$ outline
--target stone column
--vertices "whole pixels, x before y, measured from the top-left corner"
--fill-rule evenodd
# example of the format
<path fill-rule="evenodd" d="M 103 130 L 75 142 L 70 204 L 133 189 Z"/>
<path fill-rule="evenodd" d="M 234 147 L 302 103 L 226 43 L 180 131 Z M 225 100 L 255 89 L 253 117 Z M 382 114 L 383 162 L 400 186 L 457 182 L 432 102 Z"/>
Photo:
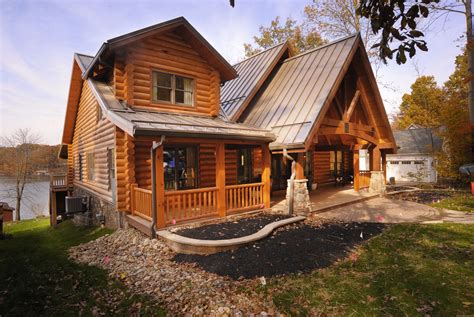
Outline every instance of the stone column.
<path fill-rule="evenodd" d="M 306 214 L 311 211 L 311 205 L 309 196 L 309 192 L 307 188 L 307 179 L 297 179 L 293 181 L 294 183 L 294 192 L 293 211 L 295 215 Z M 289 184 L 291 180 L 288 180 L 288 186 L 287 188 L 286 201 L 288 205 L 290 194 L 291 196 Z"/>
<path fill-rule="evenodd" d="M 386 190 L 385 180 L 383 171 L 371 171 L 371 175 L 369 189 L 369 193 L 372 193 L 385 194 Z"/>

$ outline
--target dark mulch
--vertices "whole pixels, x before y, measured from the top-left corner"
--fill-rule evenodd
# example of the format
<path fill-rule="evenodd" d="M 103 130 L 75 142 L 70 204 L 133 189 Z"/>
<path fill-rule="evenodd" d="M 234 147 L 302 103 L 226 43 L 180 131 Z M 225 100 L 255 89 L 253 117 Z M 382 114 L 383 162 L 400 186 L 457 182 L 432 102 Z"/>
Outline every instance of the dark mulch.
<path fill-rule="evenodd" d="M 408 190 L 413 189 L 413 188 L 405 186 L 388 186 L 387 188 L 387 192 L 393 192 L 397 191 Z"/>
<path fill-rule="evenodd" d="M 293 226 L 289 229 L 279 229 L 271 236 L 255 243 L 235 250 L 213 254 L 207 256 L 179 254 L 174 257 L 175 262 L 182 262 L 195 263 L 204 270 L 235 279 L 244 278 L 250 278 L 262 276 L 269 277 L 283 274 L 309 271 L 330 266 L 337 260 L 346 256 L 351 249 L 369 238 L 382 232 L 386 225 L 378 223 L 326 223 L 317 228 L 304 224 Z"/>
<path fill-rule="evenodd" d="M 193 228 L 182 229 L 175 232 L 175 233 L 186 237 L 207 240 L 213 240 L 237 238 L 252 234 L 258 231 L 268 224 L 280 220 L 288 218 L 288 215 L 260 215 L 240 219 L 233 221 L 211 224 Z"/>
<path fill-rule="evenodd" d="M 392 195 L 390 198 L 395 199 L 415 202 L 423 204 L 430 204 L 434 202 L 451 197 L 454 193 L 449 191 L 439 190 L 421 190 L 423 191 L 418 191 L 401 193 Z"/>

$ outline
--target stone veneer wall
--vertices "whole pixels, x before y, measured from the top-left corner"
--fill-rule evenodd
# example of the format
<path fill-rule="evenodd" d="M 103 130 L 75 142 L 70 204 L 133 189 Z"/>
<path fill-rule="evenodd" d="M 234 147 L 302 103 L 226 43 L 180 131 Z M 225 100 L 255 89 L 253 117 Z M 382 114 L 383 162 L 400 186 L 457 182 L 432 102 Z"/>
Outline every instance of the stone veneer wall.
<path fill-rule="evenodd" d="M 297 215 L 303 215 L 309 213 L 311 209 L 311 204 L 308 190 L 307 185 L 308 179 L 302 179 L 300 180 L 294 180 L 294 192 L 293 209 L 293 213 Z M 286 197 L 286 204 L 288 204 L 290 195 L 290 180 L 288 180 L 287 192 Z"/>
<path fill-rule="evenodd" d="M 79 225 L 101 225 L 101 218 L 103 217 L 105 221 L 105 226 L 111 228 L 119 228 L 123 227 L 124 221 L 124 215 L 116 211 L 115 205 L 109 202 L 104 200 L 90 192 L 76 186 L 74 188 L 74 196 L 85 196 L 89 198 L 89 212 L 74 217 L 74 222 Z"/>

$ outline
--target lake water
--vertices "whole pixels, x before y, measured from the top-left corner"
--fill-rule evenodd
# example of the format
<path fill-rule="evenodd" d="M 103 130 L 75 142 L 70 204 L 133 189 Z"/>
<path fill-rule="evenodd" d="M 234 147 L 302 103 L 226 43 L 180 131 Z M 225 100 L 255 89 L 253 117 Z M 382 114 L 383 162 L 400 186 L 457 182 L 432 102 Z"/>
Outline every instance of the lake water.
<path fill-rule="evenodd" d="M 49 177 L 37 177 L 25 186 L 21 206 L 21 219 L 30 219 L 35 218 L 38 216 L 49 216 Z M 0 176 L 0 201 L 7 202 L 10 206 L 15 208 L 16 204 L 16 200 L 15 179 L 1 175 Z"/>

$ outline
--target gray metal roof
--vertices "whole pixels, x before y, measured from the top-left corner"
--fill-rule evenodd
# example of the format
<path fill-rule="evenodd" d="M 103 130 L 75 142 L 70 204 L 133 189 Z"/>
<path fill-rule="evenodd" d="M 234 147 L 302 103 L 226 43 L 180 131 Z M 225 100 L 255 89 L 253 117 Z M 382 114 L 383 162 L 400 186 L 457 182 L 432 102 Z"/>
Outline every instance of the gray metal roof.
<path fill-rule="evenodd" d="M 221 90 L 221 107 L 225 112 L 229 118 L 236 120 L 239 115 L 243 111 L 244 103 L 249 102 L 251 97 L 255 95 L 260 86 L 270 73 L 278 60 L 288 48 L 287 43 L 282 43 L 278 45 L 256 54 L 245 60 L 234 65 L 238 74 L 237 78 L 225 83 Z"/>
<path fill-rule="evenodd" d="M 419 128 L 411 128 L 406 130 L 400 131 L 394 131 L 394 135 L 398 148 L 397 154 L 429 154 L 433 152 L 433 150 L 436 151 L 440 150 L 442 146 L 442 139 L 437 136 L 431 129 Z"/>
<path fill-rule="evenodd" d="M 87 80 L 105 116 L 116 125 L 131 135 L 168 135 L 188 137 L 198 137 L 221 138 L 253 140 L 268 141 L 273 141 L 276 137 L 268 130 L 250 127 L 238 123 L 230 122 L 225 119 L 225 115 L 221 114 L 217 117 L 210 117 L 197 115 L 169 113 L 157 111 L 137 110 L 130 108 L 127 104 L 116 99 L 111 87 L 104 83 L 88 78 Z M 92 61 L 92 57 L 80 54 L 76 54 L 76 59 L 79 63 L 80 69 L 86 69 L 88 64 Z"/>
<path fill-rule="evenodd" d="M 353 35 L 290 58 L 284 61 L 266 87 L 257 96 L 248 107 L 239 121 L 247 125 L 272 130 L 277 137 L 276 141 L 271 144 L 271 148 L 284 147 L 298 147 L 303 146 L 312 128 L 319 116 L 321 110 L 327 99 L 345 65 L 350 62 L 349 57 L 358 39 L 357 35 Z"/>

